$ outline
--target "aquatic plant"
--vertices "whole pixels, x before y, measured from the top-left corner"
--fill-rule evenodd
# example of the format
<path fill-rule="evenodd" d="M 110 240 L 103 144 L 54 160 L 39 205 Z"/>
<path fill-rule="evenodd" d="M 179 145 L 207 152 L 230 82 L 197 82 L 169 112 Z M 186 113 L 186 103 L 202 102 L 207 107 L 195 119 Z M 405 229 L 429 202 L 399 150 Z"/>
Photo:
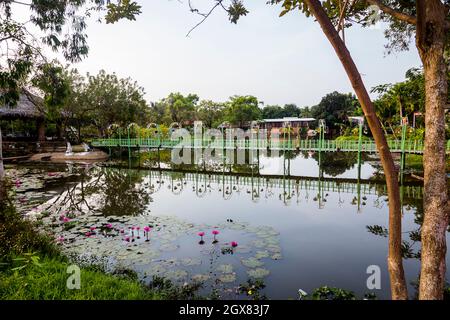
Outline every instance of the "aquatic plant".
<path fill-rule="evenodd" d="M 203 236 L 205 235 L 205 232 L 199 232 L 198 235 L 199 236 L 201 237 L 201 241 L 200 239 L 199 244 L 202 244 L 200 245 L 204 244 Z"/>
<path fill-rule="evenodd" d="M 217 230 L 213 230 L 212 233 L 214 238 L 213 239 L 213 243 L 217 243 L 218 241 L 216 237 L 220 232 Z"/>
<path fill-rule="evenodd" d="M 137 232 L 137 239 L 140 239 L 140 227 L 138 226 L 135 228 Z"/>
<path fill-rule="evenodd" d="M 146 237 L 146 242 L 150 241 L 149 240 L 149 233 L 151 229 L 149 226 L 145 226 L 143 230 L 144 230 L 144 234 Z"/>

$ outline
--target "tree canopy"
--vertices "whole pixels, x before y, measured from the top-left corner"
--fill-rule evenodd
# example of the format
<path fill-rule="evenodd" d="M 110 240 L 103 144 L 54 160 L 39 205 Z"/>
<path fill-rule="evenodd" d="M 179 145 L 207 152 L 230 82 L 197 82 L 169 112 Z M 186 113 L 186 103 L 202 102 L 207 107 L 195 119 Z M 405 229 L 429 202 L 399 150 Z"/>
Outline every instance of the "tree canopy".
<path fill-rule="evenodd" d="M 48 47 L 55 51 L 60 51 L 68 62 L 77 62 L 87 56 L 89 49 L 86 32 L 87 20 L 94 13 L 99 14 L 99 20 L 103 20 L 107 23 L 114 23 L 122 19 L 134 20 L 136 15 L 140 13 L 140 7 L 135 1 L 125 0 L 66 0 L 62 1 L 32 0 L 28 2 L 6 0 L 0 2 L 0 99 L 4 103 L 14 105 L 18 99 L 21 87 L 28 79 L 29 75 L 48 62 L 43 53 L 43 48 Z M 28 21 L 19 21 L 19 16 L 16 12 L 18 7 L 27 7 L 31 13 Z M 29 32 L 30 24 L 38 30 L 40 34 Z"/>

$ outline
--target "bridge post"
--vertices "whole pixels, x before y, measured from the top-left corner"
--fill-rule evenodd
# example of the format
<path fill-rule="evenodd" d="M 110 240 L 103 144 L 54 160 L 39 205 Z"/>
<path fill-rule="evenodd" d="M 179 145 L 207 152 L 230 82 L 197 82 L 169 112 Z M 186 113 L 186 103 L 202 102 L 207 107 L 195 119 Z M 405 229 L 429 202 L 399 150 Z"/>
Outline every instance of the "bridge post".
<path fill-rule="evenodd" d="M 362 165 L 361 164 L 361 160 L 362 146 L 362 136 L 363 130 L 364 118 L 362 118 L 359 122 L 359 128 L 358 145 L 358 166 Z"/>
<path fill-rule="evenodd" d="M 401 163 L 400 167 L 401 171 L 401 176 L 403 175 L 403 171 L 405 168 L 405 160 L 406 155 L 405 151 L 406 139 L 407 126 L 408 122 L 408 118 L 406 117 L 405 116 L 402 120 L 402 124 L 401 149 Z"/>
<path fill-rule="evenodd" d="M 120 159 L 122 156 L 122 148 L 121 133 L 121 129 L 119 126 L 119 145 Z"/>
<path fill-rule="evenodd" d="M 130 130 L 128 125 L 127 128 L 127 139 L 128 151 L 129 161 L 131 158 L 131 147 L 130 134 Z"/>

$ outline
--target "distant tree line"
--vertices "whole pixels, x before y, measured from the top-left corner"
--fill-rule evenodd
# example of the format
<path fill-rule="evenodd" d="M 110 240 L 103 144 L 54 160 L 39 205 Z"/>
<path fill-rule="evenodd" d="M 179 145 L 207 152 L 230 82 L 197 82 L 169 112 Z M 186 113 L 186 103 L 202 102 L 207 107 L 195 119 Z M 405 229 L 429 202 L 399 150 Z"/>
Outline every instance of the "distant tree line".
<path fill-rule="evenodd" d="M 81 75 L 78 70 L 64 67 L 55 61 L 42 66 L 32 79 L 30 85 L 43 97 L 45 113 L 49 124 L 55 123 L 64 128 L 70 139 L 79 141 L 88 136 L 106 136 L 111 125 L 125 127 L 131 123 L 135 123 L 144 128 L 153 122 L 167 127 L 176 122 L 184 127 L 192 127 L 194 120 L 202 121 L 205 127 L 216 128 L 222 124 L 227 124 L 238 127 L 247 127 L 251 121 L 289 117 L 324 119 L 329 133 L 333 136 L 357 136 L 357 130 L 348 121 L 348 116 L 359 116 L 363 114 L 358 101 L 353 93 L 340 93 L 336 91 L 325 95 L 317 105 L 299 107 L 295 104 L 275 105 L 265 105 L 254 96 L 231 96 L 226 102 L 218 102 L 210 100 L 201 100 L 197 94 L 170 93 L 167 97 L 152 103 L 146 103 L 145 90 L 130 78 L 120 78 L 115 74 L 109 74 L 102 70 L 96 75 Z M 406 118 L 419 129 L 414 131 L 418 138 L 423 138 L 423 119 L 425 95 L 423 72 L 419 69 L 413 68 L 407 72 L 405 81 L 393 84 L 385 84 L 374 87 L 371 91 L 380 95 L 374 102 L 379 117 L 382 121 L 386 135 L 399 136 L 401 119 Z M 449 139 L 450 133 L 447 127 Z"/>

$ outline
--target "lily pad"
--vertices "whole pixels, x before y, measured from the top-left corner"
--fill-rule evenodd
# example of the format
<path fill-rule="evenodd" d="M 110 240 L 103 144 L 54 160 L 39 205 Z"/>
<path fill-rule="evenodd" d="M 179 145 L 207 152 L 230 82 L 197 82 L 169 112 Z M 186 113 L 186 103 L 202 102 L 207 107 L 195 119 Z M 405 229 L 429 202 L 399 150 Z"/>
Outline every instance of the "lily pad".
<path fill-rule="evenodd" d="M 165 277 L 166 277 L 171 280 L 177 281 L 182 279 L 184 278 L 188 275 L 186 271 L 182 270 L 172 270 L 174 271 L 169 271 L 165 273 Z"/>
<path fill-rule="evenodd" d="M 265 251 L 257 251 L 255 255 L 256 260 L 257 259 L 260 259 L 269 257 L 269 255 L 270 255 L 268 251 L 264 250 Z"/>
<path fill-rule="evenodd" d="M 233 273 L 229 273 L 231 274 L 224 274 L 219 277 L 219 280 L 222 282 L 226 283 L 230 283 L 236 281 L 236 275 Z"/>
<path fill-rule="evenodd" d="M 262 268 L 255 268 L 257 269 L 252 269 L 247 271 L 247 273 L 250 277 L 255 278 L 259 278 L 257 279 L 263 278 L 269 275 L 270 273 L 270 271 L 266 269 Z"/>
<path fill-rule="evenodd" d="M 193 276 L 192 275 L 192 279 L 193 281 L 202 283 L 205 282 L 210 279 L 210 276 L 205 274 L 197 274 Z"/>
<path fill-rule="evenodd" d="M 232 273 L 233 271 L 233 266 L 230 264 L 223 264 L 219 266 L 216 270 L 222 273 L 227 274 Z"/>
<path fill-rule="evenodd" d="M 251 258 L 241 260 L 242 264 L 247 267 L 252 268 L 260 267 L 264 265 L 264 263 L 259 260 L 258 259 L 254 257 L 249 257 Z"/>

